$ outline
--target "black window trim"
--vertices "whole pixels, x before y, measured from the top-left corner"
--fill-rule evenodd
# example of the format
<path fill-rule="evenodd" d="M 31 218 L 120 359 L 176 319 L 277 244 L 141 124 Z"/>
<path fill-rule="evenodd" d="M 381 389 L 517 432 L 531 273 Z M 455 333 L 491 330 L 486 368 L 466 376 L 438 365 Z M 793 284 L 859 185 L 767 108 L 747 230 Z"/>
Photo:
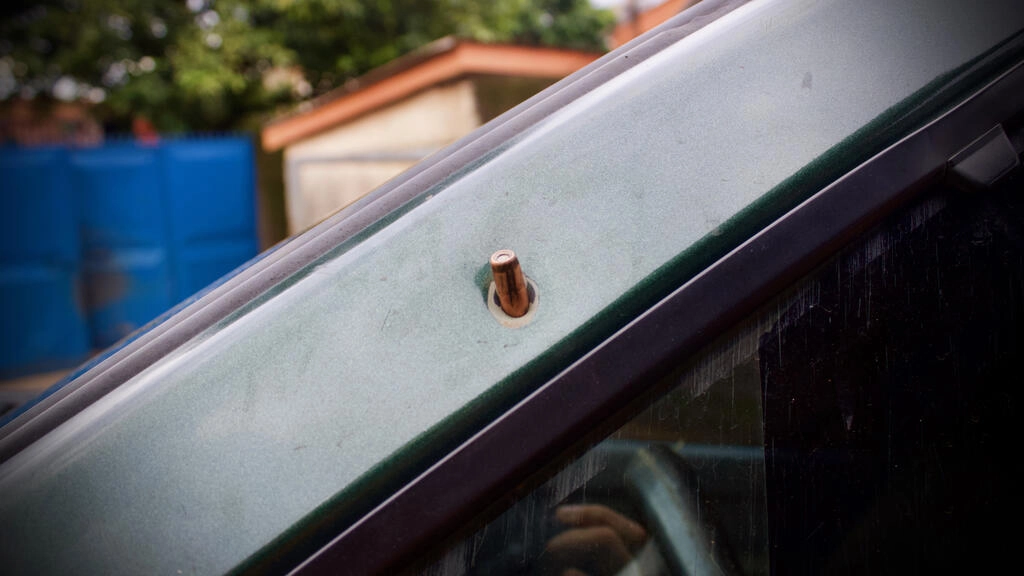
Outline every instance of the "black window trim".
<path fill-rule="evenodd" d="M 955 107 L 830 184 L 703 271 L 499 417 L 348 528 L 291 572 L 295 574 L 368 574 L 391 573 L 413 561 L 473 518 L 478 511 L 510 493 L 521 481 L 571 447 L 667 373 L 679 355 L 692 354 L 835 253 L 861 233 L 916 197 L 930 183 L 945 177 L 949 160 L 984 133 L 1024 112 L 1024 64 L 1017 64 Z"/>

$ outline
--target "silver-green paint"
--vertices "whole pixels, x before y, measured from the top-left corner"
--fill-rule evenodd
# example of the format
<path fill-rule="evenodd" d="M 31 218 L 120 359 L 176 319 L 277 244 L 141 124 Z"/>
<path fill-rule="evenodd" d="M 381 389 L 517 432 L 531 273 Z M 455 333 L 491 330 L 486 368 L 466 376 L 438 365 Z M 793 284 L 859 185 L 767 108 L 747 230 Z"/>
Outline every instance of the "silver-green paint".
<path fill-rule="evenodd" d="M 460 437 L 482 413 L 520 397 L 538 383 L 529 377 L 553 372 L 580 355 L 580 342 L 591 342 L 629 319 L 625 298 L 652 298 L 658 278 L 726 249 L 745 235 L 743 215 L 777 213 L 799 198 L 772 195 L 795 174 L 843 146 L 864 154 L 866 126 L 1024 28 L 1024 14 L 1017 1 L 761 0 L 732 12 L 559 111 L 458 178 L 424 194 L 422 202 L 393 221 L 317 263 L 238 316 L 205 334 L 112 392 L 0 467 L 0 563 L 8 573 L 224 573 L 258 552 L 282 533 L 310 520 L 324 502 L 345 503 L 396 477 L 436 442 Z M 493 250 L 514 248 L 544 301 L 531 324 L 515 331 L 500 326 L 486 309 L 479 274 Z"/>

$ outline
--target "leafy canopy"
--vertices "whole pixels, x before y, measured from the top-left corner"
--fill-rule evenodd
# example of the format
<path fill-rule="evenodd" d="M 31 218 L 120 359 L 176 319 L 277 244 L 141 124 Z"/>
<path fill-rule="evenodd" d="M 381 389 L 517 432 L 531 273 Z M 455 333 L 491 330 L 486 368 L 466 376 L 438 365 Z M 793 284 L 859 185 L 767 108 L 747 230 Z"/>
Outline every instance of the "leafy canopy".
<path fill-rule="evenodd" d="M 604 36 L 614 19 L 609 12 L 592 8 L 587 0 L 87 0 L 9 1 L 0 10 L 0 101 L 14 97 L 91 101 L 102 120 L 115 129 L 126 129 L 134 116 L 146 117 L 162 131 L 246 129 L 277 107 L 326 91 L 370 69 L 440 37 L 454 35 L 486 42 L 510 42 L 599 50 L 604 49 Z"/>

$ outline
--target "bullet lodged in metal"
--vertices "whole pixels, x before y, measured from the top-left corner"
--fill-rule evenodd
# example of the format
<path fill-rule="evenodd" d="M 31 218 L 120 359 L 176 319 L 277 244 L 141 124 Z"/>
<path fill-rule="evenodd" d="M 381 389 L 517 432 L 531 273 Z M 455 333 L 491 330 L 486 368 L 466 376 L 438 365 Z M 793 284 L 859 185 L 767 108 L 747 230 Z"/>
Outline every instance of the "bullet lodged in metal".
<path fill-rule="evenodd" d="M 504 249 L 496 252 L 489 258 L 495 285 L 495 291 L 501 308 L 509 317 L 518 318 L 526 314 L 529 308 L 529 295 L 527 282 L 517 257 L 512 250 Z"/>

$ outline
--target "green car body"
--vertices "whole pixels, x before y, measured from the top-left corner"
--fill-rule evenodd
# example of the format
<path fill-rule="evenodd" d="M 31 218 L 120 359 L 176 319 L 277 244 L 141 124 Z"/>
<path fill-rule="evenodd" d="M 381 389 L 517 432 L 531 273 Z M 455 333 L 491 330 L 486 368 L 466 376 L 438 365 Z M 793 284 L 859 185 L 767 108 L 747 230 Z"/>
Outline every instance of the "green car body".
<path fill-rule="evenodd" d="M 189 318 L 219 297 L 231 300 L 206 326 L 159 354 L 159 328 L 79 374 L 82 382 L 137 365 L 86 402 L 74 381 L 5 425 L 3 441 L 13 446 L 0 466 L 0 562 L 8 573 L 216 573 L 291 569 L 540 387 L 761 230 L 846 174 L 950 110 L 1023 60 L 1024 11 L 1018 2 L 761 0 L 750 2 L 705 2 L 532 99 L 367 199 L 266 256 L 251 272 L 274 276 L 240 297 L 228 294 L 241 280 L 230 280 L 177 312 Z M 500 248 L 515 249 L 539 296 L 531 323 L 515 330 L 498 323 L 486 306 L 489 255 Z M 25 437 L 25 423 L 75 404 L 43 432 Z M 284 274 L 271 267 L 290 258 L 302 263 Z"/>

